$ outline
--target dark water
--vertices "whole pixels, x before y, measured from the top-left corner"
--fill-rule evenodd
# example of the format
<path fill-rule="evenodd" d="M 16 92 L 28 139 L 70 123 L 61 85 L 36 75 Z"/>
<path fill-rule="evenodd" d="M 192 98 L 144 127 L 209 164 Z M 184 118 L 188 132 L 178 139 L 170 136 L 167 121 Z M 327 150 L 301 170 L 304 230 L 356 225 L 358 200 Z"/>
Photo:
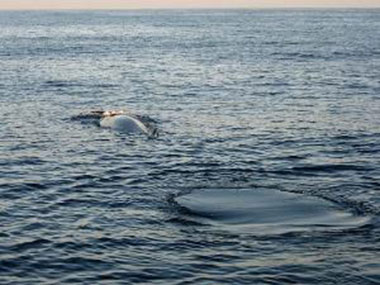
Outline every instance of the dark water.
<path fill-rule="evenodd" d="M 152 283 L 171 284 L 213 283 L 246 284 L 378 284 L 380 280 L 380 229 L 380 10 L 236 11 L 25 12 L 0 12 L 0 284 L 48 284 L 65 283 L 104 284 Z M 156 120 L 161 137 L 130 136 L 69 119 L 81 111 L 127 108 Z"/>

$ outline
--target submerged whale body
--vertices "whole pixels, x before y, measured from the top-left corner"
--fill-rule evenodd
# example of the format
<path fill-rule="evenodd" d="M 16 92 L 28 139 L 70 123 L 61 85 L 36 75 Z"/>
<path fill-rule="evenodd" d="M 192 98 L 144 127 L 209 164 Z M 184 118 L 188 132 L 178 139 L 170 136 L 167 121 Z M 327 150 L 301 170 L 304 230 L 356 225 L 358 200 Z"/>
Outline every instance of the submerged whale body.
<path fill-rule="evenodd" d="M 77 120 L 88 123 L 88 122 L 93 123 L 101 127 L 105 128 L 109 128 L 115 130 L 119 132 L 131 134 L 144 134 L 150 137 L 158 137 L 158 130 L 152 124 L 153 120 L 146 116 L 142 116 L 131 113 L 123 110 L 117 111 L 107 111 L 97 110 L 95 111 L 91 111 L 86 113 L 82 113 L 76 116 L 72 117 L 72 119 Z"/>
<path fill-rule="evenodd" d="M 178 196 L 173 200 L 185 211 L 182 217 L 186 220 L 194 221 L 199 223 L 211 225 L 224 230 L 242 232 L 247 232 L 260 235 L 265 234 L 281 234 L 289 232 L 331 230 L 341 230 L 363 226 L 369 222 L 370 217 L 362 215 L 356 215 L 334 203 L 323 199 L 271 189 L 209 189 L 205 190 L 194 190 L 190 193 Z"/>

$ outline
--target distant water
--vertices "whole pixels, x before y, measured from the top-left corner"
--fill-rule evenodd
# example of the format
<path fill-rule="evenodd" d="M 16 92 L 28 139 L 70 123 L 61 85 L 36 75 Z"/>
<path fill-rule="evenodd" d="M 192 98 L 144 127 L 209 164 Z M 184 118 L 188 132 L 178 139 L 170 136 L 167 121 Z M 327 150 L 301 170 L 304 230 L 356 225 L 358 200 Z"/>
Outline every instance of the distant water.
<path fill-rule="evenodd" d="M 380 10 L 214 10 L 194 11 L 0 12 L 0 284 L 124 284 L 141 282 L 167 284 L 380 284 Z M 82 112 L 97 109 L 125 109 L 152 119 L 160 131 L 160 137 L 130 136 L 71 119 Z"/>

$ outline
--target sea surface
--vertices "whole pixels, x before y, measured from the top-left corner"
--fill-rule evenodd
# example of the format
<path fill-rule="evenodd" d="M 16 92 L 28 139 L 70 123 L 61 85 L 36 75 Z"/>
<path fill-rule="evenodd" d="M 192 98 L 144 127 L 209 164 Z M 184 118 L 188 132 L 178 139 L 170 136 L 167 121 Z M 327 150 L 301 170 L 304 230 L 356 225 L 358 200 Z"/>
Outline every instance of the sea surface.
<path fill-rule="evenodd" d="M 0 284 L 376 284 L 380 282 L 380 10 L 336 10 L 188 10 L 65 12 L 0 12 Z M 106 110 L 127 109 L 139 115 L 149 117 L 159 130 L 159 138 L 120 133 L 72 118 L 79 114 L 99 109 Z"/>

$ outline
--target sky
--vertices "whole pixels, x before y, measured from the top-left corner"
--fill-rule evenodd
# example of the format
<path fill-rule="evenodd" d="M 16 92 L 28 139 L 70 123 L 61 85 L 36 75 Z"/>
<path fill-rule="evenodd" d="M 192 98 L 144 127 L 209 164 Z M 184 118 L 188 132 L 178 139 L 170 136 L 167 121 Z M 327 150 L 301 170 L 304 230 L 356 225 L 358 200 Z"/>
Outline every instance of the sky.
<path fill-rule="evenodd" d="M 42 10 L 51 9 L 135 9 L 184 8 L 258 8 L 297 7 L 359 7 L 363 8 L 374 7 L 380 7 L 380 0 L 0 0 L 0 10 Z"/>

